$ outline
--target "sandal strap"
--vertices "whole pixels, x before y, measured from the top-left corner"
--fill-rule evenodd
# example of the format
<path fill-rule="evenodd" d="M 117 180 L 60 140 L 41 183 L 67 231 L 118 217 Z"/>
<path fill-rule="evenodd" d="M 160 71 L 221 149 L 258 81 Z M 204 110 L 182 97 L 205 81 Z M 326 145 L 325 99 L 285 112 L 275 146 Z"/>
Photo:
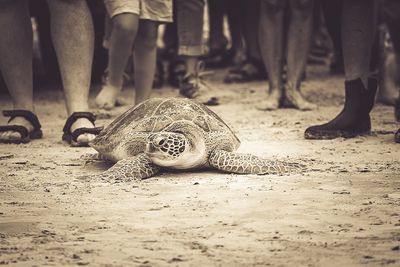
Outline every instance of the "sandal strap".
<path fill-rule="evenodd" d="M 71 114 L 66 121 L 66 122 L 63 128 L 63 132 L 66 133 L 71 134 L 71 127 L 73 123 L 77 120 L 81 118 L 85 118 L 89 120 L 94 126 L 95 124 L 96 117 L 93 113 L 89 112 L 75 112 Z"/>
<path fill-rule="evenodd" d="M 71 134 L 71 137 L 74 142 L 77 142 L 78 135 L 79 136 L 83 134 L 90 134 L 97 135 L 102 131 L 104 127 L 100 127 L 90 128 L 82 127 L 84 128 L 78 128 L 74 130 Z"/>
<path fill-rule="evenodd" d="M 29 135 L 28 129 L 26 127 L 19 125 L 6 125 L 4 126 L 0 126 L 0 132 L 11 131 L 17 132 L 21 135 L 21 139 L 24 139 L 28 137 Z"/>
<path fill-rule="evenodd" d="M 23 110 L 17 109 L 15 110 L 3 110 L 2 112 L 5 117 L 9 117 L 11 118 L 7 121 L 9 122 L 15 118 L 16 117 L 22 117 L 24 118 L 31 123 L 34 128 L 34 130 L 39 130 L 41 127 L 41 125 L 39 121 L 37 116 L 32 112 L 28 110 Z M 20 133 L 21 135 L 23 134 L 21 133 Z"/>

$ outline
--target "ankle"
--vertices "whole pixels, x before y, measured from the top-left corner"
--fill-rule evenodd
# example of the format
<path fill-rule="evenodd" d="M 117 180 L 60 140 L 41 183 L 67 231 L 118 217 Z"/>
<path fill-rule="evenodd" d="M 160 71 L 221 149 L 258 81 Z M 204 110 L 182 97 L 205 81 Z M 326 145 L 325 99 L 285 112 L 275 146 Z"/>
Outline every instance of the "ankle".
<path fill-rule="evenodd" d="M 346 76 L 345 80 L 345 84 L 350 83 L 358 83 L 360 79 L 362 86 L 363 84 L 364 89 L 367 89 L 369 82 L 368 84 L 369 79 L 368 75 L 363 76 L 357 75 L 352 76 L 348 75 L 350 76 Z"/>
<path fill-rule="evenodd" d="M 17 110 L 27 110 L 34 113 L 34 108 L 33 103 L 14 103 L 14 108 L 12 109 Z"/>
<path fill-rule="evenodd" d="M 122 77 L 119 79 L 113 79 L 109 76 L 108 80 L 107 81 L 104 86 L 104 88 L 110 88 L 108 89 L 113 90 L 120 91 L 122 89 L 123 85 L 123 77 Z"/>
<path fill-rule="evenodd" d="M 282 95 L 282 90 L 278 88 L 269 88 L 269 95 L 274 96 L 281 97 Z"/>

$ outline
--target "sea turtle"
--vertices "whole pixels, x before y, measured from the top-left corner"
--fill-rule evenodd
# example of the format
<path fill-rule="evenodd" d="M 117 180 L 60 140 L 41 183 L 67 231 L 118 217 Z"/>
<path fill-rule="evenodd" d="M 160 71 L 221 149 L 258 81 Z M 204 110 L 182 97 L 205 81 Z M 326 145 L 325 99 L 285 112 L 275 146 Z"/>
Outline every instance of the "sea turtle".
<path fill-rule="evenodd" d="M 117 118 L 94 139 L 89 145 L 98 151 L 101 158 L 116 162 L 112 167 L 95 177 L 107 180 L 127 180 L 147 178 L 157 174 L 161 168 L 185 170 L 212 167 L 225 172 L 246 174 L 282 174 L 300 171 L 299 165 L 266 160 L 250 154 L 235 153 L 241 142 L 221 118 L 203 104 L 184 98 L 152 98 L 138 105 L 133 107 Z"/>

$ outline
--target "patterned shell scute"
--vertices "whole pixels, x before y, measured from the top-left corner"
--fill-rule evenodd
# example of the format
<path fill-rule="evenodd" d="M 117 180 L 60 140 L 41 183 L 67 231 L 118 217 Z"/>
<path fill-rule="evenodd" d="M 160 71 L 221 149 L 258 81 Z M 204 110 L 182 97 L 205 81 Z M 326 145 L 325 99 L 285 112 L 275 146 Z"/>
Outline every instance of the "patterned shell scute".
<path fill-rule="evenodd" d="M 191 121 L 197 125 L 206 132 L 217 131 L 226 131 L 230 132 L 234 135 L 230 129 L 222 120 L 219 116 L 202 104 L 183 98 L 152 98 L 128 110 L 115 120 L 97 136 L 93 143 L 97 144 L 122 140 L 122 137 L 126 135 L 130 132 L 158 132 L 163 130 L 173 122 L 184 120 Z"/>

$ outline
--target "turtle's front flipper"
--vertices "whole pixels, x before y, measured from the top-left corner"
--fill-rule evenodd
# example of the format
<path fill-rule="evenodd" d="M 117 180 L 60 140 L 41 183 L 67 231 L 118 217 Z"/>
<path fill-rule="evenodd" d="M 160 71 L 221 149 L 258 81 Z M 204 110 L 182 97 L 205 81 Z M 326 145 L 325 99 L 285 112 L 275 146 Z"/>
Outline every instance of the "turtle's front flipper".
<path fill-rule="evenodd" d="M 136 156 L 126 159 L 124 159 L 119 161 L 105 172 L 95 175 L 85 176 L 80 178 L 86 180 L 99 179 L 107 181 L 125 181 L 138 180 L 150 177 L 159 172 L 159 167 L 153 164 L 148 156 L 144 154 L 140 154 Z"/>
<path fill-rule="evenodd" d="M 281 175 L 286 174 L 297 173 L 301 172 L 305 168 L 301 165 L 296 163 L 290 163 L 275 161 L 271 161 L 249 154 L 242 154 L 220 150 L 217 150 L 211 153 L 209 160 L 210 165 L 220 170 L 228 172 L 244 174 L 276 174 Z"/>

